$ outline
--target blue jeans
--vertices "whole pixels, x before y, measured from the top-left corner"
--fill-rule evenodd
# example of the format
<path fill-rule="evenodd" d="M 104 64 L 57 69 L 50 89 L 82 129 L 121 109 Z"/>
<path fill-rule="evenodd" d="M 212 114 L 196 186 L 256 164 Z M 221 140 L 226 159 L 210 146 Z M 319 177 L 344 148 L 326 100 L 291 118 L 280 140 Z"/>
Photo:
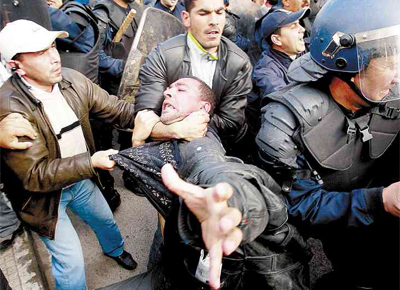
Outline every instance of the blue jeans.
<path fill-rule="evenodd" d="M 45 237 L 41 237 L 52 257 L 52 271 L 55 281 L 57 290 L 86 290 L 86 282 L 83 255 L 79 238 L 66 212 L 67 207 L 78 216 L 93 229 L 98 239 L 104 253 L 112 257 L 116 257 L 122 254 L 124 242 L 118 227 L 114 219 L 110 209 L 99 189 L 92 181 L 88 179 L 77 183 L 63 190 L 59 207 L 58 218 L 54 240 Z"/>

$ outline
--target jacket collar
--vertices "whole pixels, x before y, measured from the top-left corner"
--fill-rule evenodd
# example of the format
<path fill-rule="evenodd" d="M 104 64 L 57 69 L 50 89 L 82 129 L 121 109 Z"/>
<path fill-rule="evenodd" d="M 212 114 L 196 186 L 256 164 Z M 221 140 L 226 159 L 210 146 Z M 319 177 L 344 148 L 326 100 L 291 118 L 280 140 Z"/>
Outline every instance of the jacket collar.
<path fill-rule="evenodd" d="M 12 84 L 19 93 L 26 96 L 30 102 L 28 103 L 32 111 L 36 110 L 37 106 L 42 102 L 35 97 L 33 95 L 30 91 L 28 86 L 22 81 L 21 76 L 14 72 L 11 78 L 11 82 Z"/>
<path fill-rule="evenodd" d="M 191 32 L 188 32 L 188 37 L 189 41 L 188 42 L 187 41 L 189 47 L 189 43 L 190 40 L 191 41 L 191 45 L 198 53 L 199 54 L 203 56 L 205 55 L 209 56 L 209 59 L 214 60 L 218 60 L 218 53 L 211 53 L 205 50 L 202 46 L 193 35 Z"/>
<path fill-rule="evenodd" d="M 223 36 L 221 36 L 221 41 L 217 52 L 218 60 L 220 63 L 221 68 L 224 69 L 226 65 L 227 61 L 228 50 L 227 49 L 227 43 L 226 45 L 227 40 L 228 39 Z M 183 61 L 186 62 L 190 62 L 190 59 L 187 40 L 188 36 L 188 33 L 186 33 L 185 36 L 185 41 L 186 47 L 184 56 Z"/>
<path fill-rule="evenodd" d="M 223 74 L 225 70 L 227 63 L 228 49 L 227 38 L 221 35 L 221 40 L 218 51 L 218 61 L 214 75 L 213 82 L 213 90 L 218 99 L 219 98 L 227 81 L 227 77 Z M 183 62 L 189 64 L 189 69 L 191 65 L 191 62 L 189 53 L 189 49 L 187 41 L 188 41 L 188 33 L 186 33 L 184 38 L 185 44 L 185 51 L 183 59 Z"/>
<path fill-rule="evenodd" d="M 60 90 L 63 90 L 67 88 L 71 87 L 71 85 L 72 85 L 70 81 L 69 81 L 64 78 L 63 77 L 60 83 L 59 81 Z"/>
<path fill-rule="evenodd" d="M 286 69 L 288 69 L 292 62 L 292 59 L 285 53 L 272 48 L 270 45 L 269 48 L 266 52 L 270 57 L 276 60 L 282 64 Z"/>
<path fill-rule="evenodd" d="M 32 110 L 35 110 L 37 106 L 42 102 L 34 96 L 30 91 L 29 88 L 22 79 L 17 73 L 14 73 L 11 78 L 11 81 L 13 85 L 19 93 L 26 96 L 30 100 L 29 104 Z M 71 86 L 71 82 L 63 78 L 58 84 L 60 87 L 60 92 L 64 89 L 68 88 Z"/>

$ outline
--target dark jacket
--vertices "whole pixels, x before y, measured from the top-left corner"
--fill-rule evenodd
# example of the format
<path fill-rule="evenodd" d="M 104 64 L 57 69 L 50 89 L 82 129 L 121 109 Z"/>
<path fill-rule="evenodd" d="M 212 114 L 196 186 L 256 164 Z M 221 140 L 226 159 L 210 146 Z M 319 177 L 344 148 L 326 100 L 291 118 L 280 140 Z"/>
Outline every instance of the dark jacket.
<path fill-rule="evenodd" d="M 121 80 L 125 65 L 125 62 L 128 56 L 141 19 L 144 7 L 134 1 L 128 4 L 127 10 L 121 7 L 112 0 L 100 0 L 93 3 L 93 10 L 99 21 L 98 23 L 99 27 L 101 42 L 99 54 L 99 69 L 100 85 L 111 94 L 117 94 Z M 124 34 L 123 34 L 120 42 L 113 42 L 113 39 L 121 26 L 130 9 L 133 9 L 137 12 L 131 23 Z"/>
<path fill-rule="evenodd" d="M 64 68 L 62 81 L 58 84 L 65 99 L 77 116 L 83 131 L 89 151 L 87 152 L 67 158 L 61 158 L 60 150 L 56 136 L 44 111 L 42 103 L 33 96 L 18 75 L 14 74 L 0 89 L 0 119 L 13 112 L 22 113 L 30 122 L 39 136 L 33 141 L 33 146 L 26 150 L 3 150 L 2 157 L 4 161 L 6 170 L 2 171 L 5 182 L 6 191 L 13 206 L 19 217 L 23 221 L 33 230 L 46 237 L 54 238 L 58 215 L 58 209 L 62 188 L 85 179 L 92 178 L 97 175 L 91 163 L 91 156 L 95 151 L 91 128 L 89 122 L 89 112 L 93 118 L 103 119 L 109 123 L 118 125 L 124 128 L 133 127 L 133 105 L 119 100 L 114 96 L 109 96 L 106 92 L 79 73 L 73 70 Z"/>
<path fill-rule="evenodd" d="M 49 7 L 50 17 L 53 30 L 65 30 L 70 35 L 66 38 L 60 38 L 56 39 L 57 48 L 59 51 L 63 67 L 71 68 L 80 72 L 95 83 L 98 83 L 100 40 L 97 19 L 88 5 L 84 5 L 76 1 L 68 1 L 62 5 L 59 9 Z"/>
<path fill-rule="evenodd" d="M 243 234 L 243 240 L 238 249 L 228 257 L 224 257 L 222 262 L 221 289 L 272 289 L 303 290 L 308 289 L 307 264 L 310 253 L 307 245 L 294 227 L 287 223 L 287 212 L 280 195 L 281 189 L 273 179 L 264 171 L 254 166 L 242 163 L 240 159 L 226 156 L 218 137 L 210 131 L 205 138 L 196 139 L 180 147 L 180 162 L 178 174 L 188 182 L 205 186 L 214 186 L 220 182 L 227 182 L 233 187 L 234 193 L 228 202 L 229 206 L 239 209 L 243 215 L 242 222 L 239 226 Z M 191 273 L 191 275 L 174 275 L 170 272 L 179 289 L 187 289 L 187 285 L 191 285 L 190 289 L 210 289 L 206 285 L 193 278 L 200 254 L 200 250 L 203 246 L 197 220 L 181 206 L 178 216 L 177 224 L 180 242 L 173 245 L 171 243 L 167 223 L 165 236 L 166 256 L 171 258 L 165 262 L 171 261 L 175 253 L 182 253 L 182 271 L 174 271 L 178 273 Z"/>
<path fill-rule="evenodd" d="M 228 201 L 229 206 L 239 209 L 243 216 L 240 226 L 244 237 L 239 248 L 228 257 L 224 257 L 222 262 L 221 289 L 268 289 L 303 290 L 308 289 L 307 276 L 307 263 L 310 256 L 309 248 L 295 228 L 287 223 L 287 211 L 280 193 L 281 189 L 273 179 L 264 171 L 254 166 L 242 163 L 239 159 L 225 156 L 225 151 L 214 131 L 210 129 L 205 137 L 188 142 L 184 141 L 151 142 L 141 146 L 125 150 L 112 157 L 119 166 L 134 176 L 140 176 L 138 184 L 149 200 L 166 219 L 166 224 L 164 233 L 165 247 L 163 254 L 162 273 L 148 272 L 144 283 L 153 284 L 150 289 L 180 289 L 209 289 L 208 285 L 194 278 L 195 271 L 199 260 L 201 249 L 205 249 L 201 236 L 201 232 L 198 221 L 188 210 L 184 204 L 180 204 L 176 196 L 163 187 L 160 175 L 161 167 L 167 163 L 173 164 L 182 178 L 191 183 L 206 187 L 214 186 L 220 182 L 227 182 L 233 187 L 233 195 Z M 123 283 L 122 289 L 136 289 L 140 276 Z"/>
<path fill-rule="evenodd" d="M 118 76 L 122 74 L 124 67 L 124 60 L 113 57 L 112 52 L 112 48 L 109 49 L 113 39 L 121 26 L 126 16 L 130 9 L 135 9 L 137 13 L 131 23 L 131 24 L 123 35 L 121 42 L 124 43 L 124 48 L 126 53 L 125 56 L 129 53 L 134 38 L 136 34 L 143 11 L 143 8 L 135 2 L 128 4 L 128 8 L 125 10 L 113 1 L 111 0 L 100 0 L 93 3 L 93 10 L 99 21 L 99 26 L 101 41 L 101 45 L 99 65 L 100 73 L 107 73 L 113 76 Z"/>
<path fill-rule="evenodd" d="M 251 66 L 248 58 L 246 54 L 230 41 L 222 36 L 218 52 L 219 59 L 217 63 L 213 81 L 213 90 L 216 96 L 216 106 L 215 113 L 210 122 L 211 127 L 217 130 L 218 133 L 225 142 L 225 138 L 234 139 L 244 133 L 247 127 L 244 114 L 247 103 L 247 95 L 251 90 L 252 86 L 251 81 Z M 150 53 L 140 71 L 139 78 L 141 85 L 135 100 L 135 112 L 147 109 L 155 111 L 157 115 L 160 115 L 163 101 L 163 92 L 168 86 L 180 78 L 191 75 L 191 64 L 187 42 L 187 34 L 181 34 L 159 45 Z"/>
<path fill-rule="evenodd" d="M 380 279 L 385 273 L 391 271 L 398 273 L 399 241 L 398 217 L 392 216 L 385 211 L 382 196 L 383 187 L 399 180 L 399 161 L 400 101 L 389 102 L 384 106 L 360 110 L 353 114 L 338 105 L 329 94 L 329 82 L 323 79 L 320 81 L 289 86 L 268 96 L 273 101 L 263 108 L 263 124 L 256 140 L 260 148 L 259 155 L 265 169 L 274 174 L 281 173 L 278 178 L 282 180 L 291 220 L 300 229 L 322 240 L 325 252 L 342 280 L 348 281 L 348 285 L 373 287 L 373 289 L 399 289 L 398 276 L 386 275 L 387 279 Z"/>
<path fill-rule="evenodd" d="M 181 14 L 181 12 L 185 10 L 185 8 L 182 4 L 178 2 L 174 9 L 174 10 L 171 11 L 171 10 L 163 5 L 162 4 L 160 0 L 158 0 L 154 5 L 154 7 L 166 12 L 176 17 L 181 21 L 182 21 Z"/>
<path fill-rule="evenodd" d="M 238 24 L 239 16 L 231 12 L 231 11 L 227 10 L 226 13 L 226 23 L 223 31 L 223 35 L 233 42 L 240 48 L 244 51 L 247 52 L 249 48 L 250 42 L 250 40 L 241 35 L 241 34 L 238 30 Z"/>
<path fill-rule="evenodd" d="M 63 11 L 55 8 L 49 7 L 49 10 L 52 28 L 56 31 L 67 31 L 70 35 L 66 38 L 58 38 L 56 41 L 58 49 L 63 48 L 63 50 L 69 49 L 72 52 L 89 52 L 95 44 L 95 37 L 93 29 L 89 24 L 87 27 L 80 27 L 76 22 L 72 20 L 70 16 Z"/>
<path fill-rule="evenodd" d="M 289 56 L 282 52 L 276 50 L 269 46 L 267 50 L 263 52 L 260 58 L 254 68 L 252 73 L 253 87 L 254 92 L 261 98 L 263 98 L 267 95 L 273 92 L 281 89 L 292 82 L 288 77 L 287 72 L 292 60 Z"/>

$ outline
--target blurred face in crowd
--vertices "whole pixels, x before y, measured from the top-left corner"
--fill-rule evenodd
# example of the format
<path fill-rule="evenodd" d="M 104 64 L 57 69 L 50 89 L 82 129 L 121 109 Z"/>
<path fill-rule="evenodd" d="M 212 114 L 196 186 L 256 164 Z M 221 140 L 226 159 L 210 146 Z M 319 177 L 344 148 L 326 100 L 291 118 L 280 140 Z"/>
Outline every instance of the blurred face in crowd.
<path fill-rule="evenodd" d="M 225 6 L 223 0 L 194 0 L 194 7 L 188 11 L 184 11 L 182 14 L 182 19 L 183 23 L 206 51 L 213 53 L 217 51 L 225 24 Z"/>
<path fill-rule="evenodd" d="M 309 8 L 310 6 L 310 0 L 282 0 L 283 7 L 287 10 L 294 12 L 296 12 L 304 8 Z"/>
<path fill-rule="evenodd" d="M 264 5 L 266 1 L 264 0 L 253 0 L 251 1 L 259 5 L 260 6 Z"/>
<path fill-rule="evenodd" d="M 375 58 L 371 60 L 367 68 L 363 70 L 358 74 L 354 78 L 354 82 L 356 86 L 360 89 L 364 96 L 373 101 L 380 101 L 386 96 L 390 93 L 390 91 L 395 83 L 399 83 L 398 74 L 399 56 L 392 55 L 383 57 Z"/>
<path fill-rule="evenodd" d="M 170 10 L 174 10 L 176 5 L 177 5 L 178 1 L 179 0 L 161 0 L 161 4 L 166 7 L 170 9 Z"/>
<path fill-rule="evenodd" d="M 209 110 L 209 103 L 201 100 L 200 84 L 197 80 L 188 78 L 180 79 L 169 86 L 164 92 L 164 101 L 162 107 L 162 111 L 160 121 L 165 124 L 170 124 L 182 120 L 189 115 L 194 112 L 198 111 L 202 109 Z"/>
<path fill-rule="evenodd" d="M 10 61 L 18 68 L 17 72 L 24 77 L 27 81 L 33 85 L 46 91 L 51 92 L 54 84 L 56 84 L 62 80 L 61 69 L 61 63 L 60 56 L 54 44 L 54 42 L 50 47 L 44 50 L 37 52 L 28 53 L 24 53 L 20 54 L 16 61 Z"/>
<path fill-rule="evenodd" d="M 273 48 L 283 52 L 290 56 L 293 60 L 297 55 L 305 50 L 304 35 L 305 29 L 299 24 L 299 20 L 294 22 L 286 25 L 280 28 L 279 34 L 272 34 L 271 39 L 273 44 Z"/>

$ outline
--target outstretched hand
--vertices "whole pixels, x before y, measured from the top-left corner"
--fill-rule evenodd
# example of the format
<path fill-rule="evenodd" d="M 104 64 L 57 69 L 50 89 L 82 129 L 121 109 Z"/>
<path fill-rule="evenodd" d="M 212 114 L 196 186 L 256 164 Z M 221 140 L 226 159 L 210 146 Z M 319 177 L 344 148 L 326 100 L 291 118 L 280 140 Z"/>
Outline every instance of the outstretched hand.
<path fill-rule="evenodd" d="M 204 189 L 200 187 L 186 182 L 181 179 L 169 163 L 161 169 L 163 181 L 167 188 L 182 198 L 189 209 L 196 217 L 201 224 L 203 240 L 209 252 L 210 258 L 210 269 L 209 284 L 214 289 L 220 288 L 220 272 L 223 254 L 230 255 L 239 245 L 242 240 L 242 233 L 238 226 L 241 220 L 242 216 L 238 209 L 229 207 L 227 202 L 233 193 L 232 187 L 226 183 L 218 183 L 215 187 Z"/>

